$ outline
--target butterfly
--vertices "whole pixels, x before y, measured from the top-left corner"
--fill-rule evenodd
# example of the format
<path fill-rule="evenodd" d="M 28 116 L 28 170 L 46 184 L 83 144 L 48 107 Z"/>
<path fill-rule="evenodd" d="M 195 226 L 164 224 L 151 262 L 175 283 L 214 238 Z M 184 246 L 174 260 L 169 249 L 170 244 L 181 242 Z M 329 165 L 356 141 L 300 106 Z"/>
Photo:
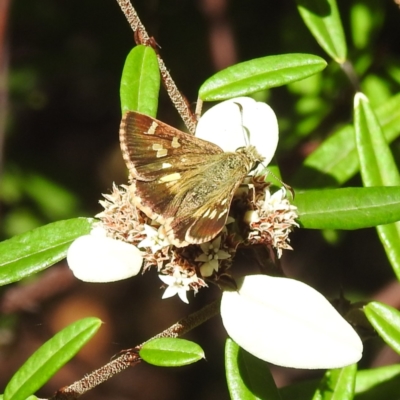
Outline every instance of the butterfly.
<path fill-rule="evenodd" d="M 120 141 L 123 157 L 132 178 L 131 202 L 150 218 L 163 226 L 166 236 L 170 243 L 178 247 L 207 242 L 211 240 L 221 232 L 227 220 L 232 199 L 236 190 L 245 178 L 264 158 L 259 154 L 254 146 L 241 147 L 234 152 L 225 152 L 217 145 L 183 132 L 149 116 L 133 111 L 128 111 L 123 117 L 120 126 Z"/>

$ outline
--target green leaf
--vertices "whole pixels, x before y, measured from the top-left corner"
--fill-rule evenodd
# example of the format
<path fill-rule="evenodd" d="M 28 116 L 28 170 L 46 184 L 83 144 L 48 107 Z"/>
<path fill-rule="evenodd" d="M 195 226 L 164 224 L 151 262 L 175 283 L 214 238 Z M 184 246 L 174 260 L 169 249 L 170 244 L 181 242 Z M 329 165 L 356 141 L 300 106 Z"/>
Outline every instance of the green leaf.
<path fill-rule="evenodd" d="M 363 308 L 369 321 L 380 336 L 393 350 L 400 354 L 400 312 L 394 308 L 379 302 L 371 302 Z"/>
<path fill-rule="evenodd" d="M 354 398 L 357 367 L 357 363 L 343 368 L 330 370 L 326 372 L 324 377 L 321 381 L 317 390 L 313 397 L 313 400 L 351 400 Z"/>
<path fill-rule="evenodd" d="M 4 400 L 24 400 L 40 388 L 45 383 L 67 362 L 83 347 L 98 330 L 102 322 L 97 318 L 83 318 L 65 328 L 44 344 L 30 357 L 11 379 L 6 388 L 4 394 Z"/>
<path fill-rule="evenodd" d="M 267 363 L 253 356 L 239 347 L 233 340 L 227 338 L 225 349 L 225 354 L 226 376 L 231 400 L 254 400 L 258 399 L 273 400 L 281 400 L 281 397 L 268 367 Z"/>
<path fill-rule="evenodd" d="M 159 91 L 160 87 L 160 76 L 157 57 L 156 53 L 151 47 L 140 45 L 133 48 L 128 55 L 125 62 L 121 79 L 120 92 L 122 114 L 129 110 L 141 112 L 150 116 L 155 117 L 157 112 Z"/>
<path fill-rule="evenodd" d="M 340 186 L 347 181 L 357 173 L 359 169 L 359 164 L 357 151 L 355 146 L 354 129 L 352 125 L 347 125 L 336 132 L 331 136 L 316 150 L 305 160 L 302 166 L 293 178 L 291 183 L 294 187 L 303 188 L 334 187 Z M 388 144 L 400 135 L 400 93 L 375 110 L 379 122 L 384 132 Z"/>
<path fill-rule="evenodd" d="M 344 33 L 339 13 L 336 2 L 336 0 L 296 0 L 299 12 L 303 20 L 321 47 L 337 62 L 341 64 L 345 62 L 347 57 L 347 47 Z"/>
<path fill-rule="evenodd" d="M 400 364 L 358 371 L 356 377 L 355 391 L 356 395 L 354 399 L 359 400 L 394 399 L 398 397 L 398 390 L 400 382 Z M 279 390 L 283 399 L 286 400 L 303 400 L 311 398 L 318 385 L 318 380 L 312 379 L 281 388 Z"/>
<path fill-rule="evenodd" d="M 385 10 L 384 3 L 380 0 L 360 0 L 351 4 L 350 14 L 351 28 L 351 32 L 354 45 L 358 50 L 365 49 L 371 49 L 371 45 L 375 42 L 376 36 L 380 33 L 382 26 L 385 22 Z"/>
<path fill-rule="evenodd" d="M 234 97 L 247 95 L 270 88 L 284 85 L 299 80 L 306 78 L 324 69 L 327 64 L 322 58 L 313 55 L 305 54 L 286 54 L 275 56 L 268 56 L 251 60 L 237 64 L 220 71 L 205 81 L 199 91 L 199 97 L 204 101 L 211 101 L 228 99 Z"/>
<path fill-rule="evenodd" d="M 347 230 L 358 229 L 391 223 L 400 219 L 400 186 L 396 187 L 343 188 L 339 189 L 314 190 L 303 192 L 296 192 L 293 204 L 298 207 L 299 219 L 298 221 L 302 227 L 313 229 L 345 229 Z"/>
<path fill-rule="evenodd" d="M 358 151 L 361 173 L 363 180 L 365 186 L 392 185 L 400 185 L 400 176 L 398 172 L 396 164 L 378 121 L 370 106 L 368 99 L 362 93 L 357 93 L 355 97 L 354 122 L 356 146 Z"/>
<path fill-rule="evenodd" d="M 41 399 L 40 399 L 37 397 L 33 395 L 31 396 L 30 396 L 24 400 L 43 400 Z M 4 396 L 2 395 L 0 395 L 0 400 L 3 400 L 4 398 Z"/>
<path fill-rule="evenodd" d="M 357 373 L 356 384 L 356 400 L 366 400 L 389 399 L 396 399 L 398 396 L 400 381 L 400 364 L 396 364 L 387 366 L 365 370 L 360 371 Z"/>
<path fill-rule="evenodd" d="M 198 344 L 187 340 L 175 338 L 158 338 L 145 343 L 139 353 L 140 357 L 145 361 L 156 366 L 169 367 L 178 367 L 194 363 L 205 357 L 204 352 Z"/>
<path fill-rule="evenodd" d="M 355 100 L 354 121 L 356 146 L 358 151 L 362 179 L 365 186 L 373 186 L 382 185 L 391 186 L 400 185 L 400 176 L 395 162 L 387 142 L 384 136 L 376 117 L 371 108 L 368 100 L 362 93 L 356 93 Z M 398 244 L 400 241 L 400 222 L 397 223 L 378 227 L 378 234 L 393 268 L 398 278 L 400 279 L 400 248 Z"/>
<path fill-rule="evenodd" d="M 20 280 L 45 269 L 66 257 L 67 250 L 72 242 L 78 237 L 89 233 L 92 226 L 93 219 L 81 218 L 60 221 L 40 227 L 2 242 L 0 242 L 0 285 L 3 285 Z"/>

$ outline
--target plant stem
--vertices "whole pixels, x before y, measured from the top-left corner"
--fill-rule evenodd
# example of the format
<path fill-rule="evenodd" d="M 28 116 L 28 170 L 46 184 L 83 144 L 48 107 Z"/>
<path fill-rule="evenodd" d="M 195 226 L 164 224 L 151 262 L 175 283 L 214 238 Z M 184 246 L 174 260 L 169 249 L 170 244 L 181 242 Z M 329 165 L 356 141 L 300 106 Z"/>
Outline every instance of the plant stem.
<path fill-rule="evenodd" d="M 137 44 L 142 44 L 151 47 L 156 50 L 160 72 L 165 87 L 173 104 L 179 113 L 190 133 L 194 134 L 197 123 L 197 119 L 190 109 L 190 108 L 186 99 L 178 89 L 169 72 L 166 67 L 164 62 L 157 51 L 157 45 L 154 39 L 149 36 L 144 26 L 140 20 L 135 10 L 129 0 L 117 0 L 119 5 L 135 34 L 135 40 Z"/>
<path fill-rule="evenodd" d="M 183 335 L 200 325 L 212 317 L 218 314 L 219 310 L 220 298 L 192 314 L 180 320 L 179 321 L 142 344 L 130 349 L 124 350 L 114 359 L 100 368 L 86 375 L 81 379 L 68 386 L 62 388 L 55 393 L 49 400 L 71 400 L 79 398 L 83 394 L 111 378 L 113 376 L 123 371 L 129 367 L 132 367 L 141 362 L 139 352 L 142 346 L 150 340 L 157 338 L 175 338 Z"/>

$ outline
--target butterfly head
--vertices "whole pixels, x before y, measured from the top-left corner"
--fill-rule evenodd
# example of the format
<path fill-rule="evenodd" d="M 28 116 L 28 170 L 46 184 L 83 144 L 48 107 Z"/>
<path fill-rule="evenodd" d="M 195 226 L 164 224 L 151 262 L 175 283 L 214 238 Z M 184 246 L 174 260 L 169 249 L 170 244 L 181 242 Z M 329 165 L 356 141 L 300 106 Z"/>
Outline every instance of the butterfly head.
<path fill-rule="evenodd" d="M 255 169 L 259 164 L 263 162 L 265 158 L 257 151 L 256 147 L 252 145 L 248 145 L 248 146 L 241 147 L 236 150 L 237 153 L 242 154 L 245 156 L 249 163 L 249 171 Z"/>

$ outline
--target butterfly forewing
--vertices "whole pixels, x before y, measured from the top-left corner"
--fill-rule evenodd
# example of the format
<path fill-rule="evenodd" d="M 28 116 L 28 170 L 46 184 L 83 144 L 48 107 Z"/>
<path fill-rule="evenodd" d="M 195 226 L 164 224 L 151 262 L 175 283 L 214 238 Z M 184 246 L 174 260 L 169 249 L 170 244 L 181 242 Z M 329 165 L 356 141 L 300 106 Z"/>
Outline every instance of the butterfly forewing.
<path fill-rule="evenodd" d="M 127 112 L 123 117 L 120 128 L 120 139 L 123 156 L 131 175 L 136 179 L 148 181 L 156 180 L 166 176 L 196 167 L 201 163 L 205 162 L 205 155 L 216 154 L 223 153 L 222 149 L 216 145 L 202 140 L 178 130 L 164 123 L 146 115 L 135 112 Z"/>
<path fill-rule="evenodd" d="M 218 146 L 182 132 L 148 116 L 134 112 L 127 112 L 121 123 L 120 134 L 121 148 L 128 168 L 133 179 L 132 188 L 132 201 L 149 217 L 164 225 L 166 234 L 171 243 L 179 247 L 192 243 L 202 243 L 213 239 L 225 225 L 234 192 L 248 173 L 261 158 L 253 147 L 233 153 L 224 153 Z"/>

